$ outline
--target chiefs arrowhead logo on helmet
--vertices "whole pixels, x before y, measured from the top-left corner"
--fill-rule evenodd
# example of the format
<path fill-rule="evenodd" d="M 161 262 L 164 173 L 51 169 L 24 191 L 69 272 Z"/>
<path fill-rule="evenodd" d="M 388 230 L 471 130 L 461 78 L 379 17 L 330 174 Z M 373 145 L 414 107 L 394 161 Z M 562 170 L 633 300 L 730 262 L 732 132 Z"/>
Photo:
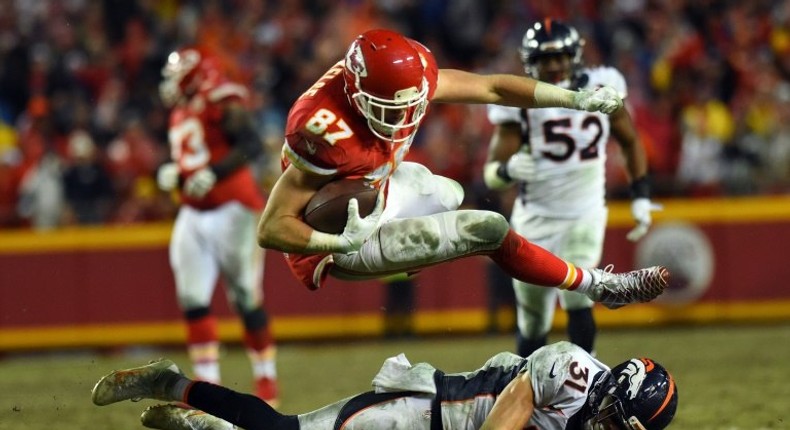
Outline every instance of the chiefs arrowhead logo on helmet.
<path fill-rule="evenodd" d="M 353 44 L 347 53 L 345 62 L 345 66 L 347 70 L 348 70 L 360 78 L 363 78 L 368 76 L 364 58 L 362 54 L 360 46 L 357 44 Z"/>
<path fill-rule="evenodd" d="M 426 67 L 428 62 L 424 56 L 415 46 L 411 40 L 396 32 L 381 29 L 367 31 L 359 36 L 351 45 L 346 55 L 344 65 L 345 70 L 344 74 L 345 88 L 350 101 L 360 115 L 364 116 L 372 133 L 382 139 L 394 142 L 405 142 L 413 137 L 425 113 L 428 102 L 429 85 L 426 76 Z"/>

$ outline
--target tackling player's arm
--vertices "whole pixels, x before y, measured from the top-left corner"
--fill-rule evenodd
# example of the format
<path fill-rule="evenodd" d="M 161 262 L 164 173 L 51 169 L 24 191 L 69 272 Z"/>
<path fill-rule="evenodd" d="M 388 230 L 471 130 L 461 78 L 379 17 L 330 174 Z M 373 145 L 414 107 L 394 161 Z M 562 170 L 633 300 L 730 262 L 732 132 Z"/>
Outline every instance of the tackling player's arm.
<path fill-rule="evenodd" d="M 613 88 L 605 87 L 594 90 L 570 91 L 548 83 L 540 82 L 528 77 L 509 74 L 496 74 L 484 75 L 453 69 L 439 69 L 437 87 L 432 100 L 436 102 L 457 103 L 474 103 L 495 104 L 527 108 L 554 107 L 562 107 L 590 111 L 599 111 L 610 114 L 623 106 L 622 100 Z"/>
<path fill-rule="evenodd" d="M 534 410 L 534 393 L 530 377 L 528 372 L 524 372 L 509 383 L 498 397 L 491 411 L 481 427 L 481 430 L 506 430 L 510 429 L 517 430 L 523 429 L 526 425 L 531 417 Z"/>

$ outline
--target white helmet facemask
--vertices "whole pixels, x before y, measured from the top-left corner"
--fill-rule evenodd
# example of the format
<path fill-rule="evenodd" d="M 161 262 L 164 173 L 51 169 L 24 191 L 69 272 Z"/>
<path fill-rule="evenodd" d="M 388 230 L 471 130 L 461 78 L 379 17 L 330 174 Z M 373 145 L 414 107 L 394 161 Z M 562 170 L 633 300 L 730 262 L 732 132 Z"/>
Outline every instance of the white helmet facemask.
<path fill-rule="evenodd" d="M 358 92 L 351 97 L 359 110 L 366 119 L 370 129 L 377 137 L 394 142 L 400 142 L 408 140 L 415 134 L 420 123 L 425 114 L 428 102 L 427 96 L 428 92 L 428 81 L 424 78 L 420 89 L 412 87 L 395 92 L 394 99 L 382 98 L 363 91 L 357 81 Z M 411 129 L 411 132 L 395 137 L 400 130 Z"/>

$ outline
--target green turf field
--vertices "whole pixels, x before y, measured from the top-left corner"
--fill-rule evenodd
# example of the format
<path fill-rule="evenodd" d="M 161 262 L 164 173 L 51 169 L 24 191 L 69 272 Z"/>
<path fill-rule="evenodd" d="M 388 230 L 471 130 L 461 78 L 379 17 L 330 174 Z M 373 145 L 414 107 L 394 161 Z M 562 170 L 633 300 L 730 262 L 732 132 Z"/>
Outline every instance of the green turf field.
<path fill-rule="evenodd" d="M 608 364 L 615 364 L 632 356 L 648 356 L 660 362 L 674 373 L 678 386 L 680 406 L 672 429 L 710 429 L 723 430 L 790 429 L 790 324 L 741 327 L 728 326 L 667 328 L 659 330 L 604 330 L 599 338 L 599 357 Z M 83 352 L 67 352 L 52 354 L 9 355 L 0 360 L 0 430 L 56 429 L 60 430 L 141 429 L 138 419 L 141 410 L 155 402 L 123 403 L 102 407 L 93 406 L 90 400 L 90 390 L 97 379 L 110 370 L 142 364 L 153 358 L 167 356 L 182 365 L 188 364 L 181 348 L 165 349 L 137 348 L 124 353 L 98 354 Z M 306 411 L 368 388 L 371 379 L 384 359 L 399 352 L 405 352 L 412 362 L 427 361 L 449 372 L 478 368 L 493 353 L 512 348 L 512 337 L 499 335 L 456 337 L 449 335 L 418 340 L 396 341 L 357 341 L 349 343 L 293 343 L 280 346 L 278 369 L 281 380 L 283 411 L 291 413 Z M 224 384 L 238 390 L 247 390 L 249 371 L 245 356 L 239 348 L 227 348 L 223 363 Z"/>

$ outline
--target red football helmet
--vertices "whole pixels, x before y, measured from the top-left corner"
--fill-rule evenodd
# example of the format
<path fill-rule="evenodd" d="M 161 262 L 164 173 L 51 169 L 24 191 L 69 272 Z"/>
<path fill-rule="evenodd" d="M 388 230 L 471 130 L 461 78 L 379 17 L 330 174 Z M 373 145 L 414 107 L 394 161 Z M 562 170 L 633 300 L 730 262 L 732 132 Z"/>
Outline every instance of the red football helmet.
<path fill-rule="evenodd" d="M 214 82 L 221 73 L 218 61 L 194 48 L 185 48 L 170 53 L 162 70 L 163 79 L 159 86 L 160 98 L 167 107 L 172 107 L 182 99 L 190 97 L 206 85 Z"/>
<path fill-rule="evenodd" d="M 367 120 L 369 128 L 377 137 L 395 142 L 407 141 L 416 131 L 425 113 L 428 102 L 428 82 L 425 76 L 426 60 L 414 46 L 414 42 L 393 31 L 379 29 L 367 31 L 359 36 L 351 45 L 346 55 L 344 76 L 347 94 L 352 104 Z"/>

